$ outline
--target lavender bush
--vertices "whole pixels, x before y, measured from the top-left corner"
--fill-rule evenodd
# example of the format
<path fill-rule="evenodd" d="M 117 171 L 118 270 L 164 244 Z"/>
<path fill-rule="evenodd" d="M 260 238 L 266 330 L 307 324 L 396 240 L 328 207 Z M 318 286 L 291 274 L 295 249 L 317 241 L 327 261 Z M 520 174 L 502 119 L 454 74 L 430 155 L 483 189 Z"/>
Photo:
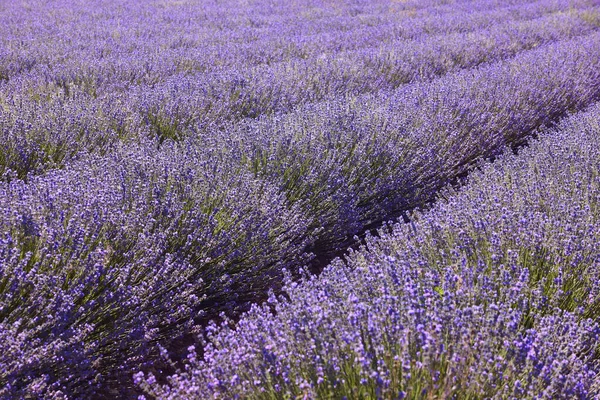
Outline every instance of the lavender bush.
<path fill-rule="evenodd" d="M 506 398 L 596 398 L 593 384 L 599 373 L 598 344 L 600 305 L 599 273 L 600 205 L 600 153 L 597 144 L 600 134 L 600 104 L 583 113 L 574 114 L 517 156 L 509 154 L 471 174 L 467 185 L 458 192 L 446 191 L 431 212 L 413 213 L 409 224 L 395 224 L 380 232 L 380 238 L 368 238 L 363 248 L 349 254 L 345 262 L 338 260 L 325 269 L 320 277 L 311 277 L 300 283 L 287 283 L 286 298 L 271 297 L 267 305 L 256 306 L 233 327 L 212 325 L 202 359 L 191 349 L 186 370 L 169 378 L 169 385 L 158 385 L 152 375 L 136 374 L 136 382 L 156 398 Z"/>
<path fill-rule="evenodd" d="M 210 307 L 212 311 L 240 305 L 277 284 L 282 268 L 305 259 L 302 252 L 310 235 L 300 213 L 267 183 L 230 168 L 234 164 L 190 149 L 155 150 L 142 147 L 134 150 L 121 150 L 105 158 L 91 157 L 70 167 L 24 184 L 18 180 L 0 188 L 2 211 L 0 253 L 0 315 L 2 336 L 15 339 L 4 343 L 0 366 L 0 394 L 19 397 L 29 393 L 47 394 L 44 390 L 65 390 L 69 393 L 88 396 L 118 374 L 144 364 L 144 359 L 156 349 L 155 342 L 166 344 L 190 327 L 192 313 Z"/>
<path fill-rule="evenodd" d="M 102 79 L 126 76 L 138 68 L 141 79 L 158 80 L 186 66 L 203 71 L 235 66 L 270 63 L 294 59 L 311 58 L 319 55 L 377 45 L 391 40 L 416 38 L 422 35 L 469 31 L 502 21 L 536 18 L 546 13 L 565 12 L 591 6 L 595 2 L 587 0 L 566 1 L 463 1 L 452 4 L 436 1 L 391 4 L 387 1 L 355 2 L 354 6 L 330 7 L 325 3 L 308 5 L 303 2 L 274 3 L 265 1 L 234 7 L 227 3 L 207 5 L 196 1 L 165 4 L 96 0 L 92 9 L 88 4 L 74 1 L 41 4 L 34 8 L 15 3 L 3 4 L 2 25 L 5 29 L 2 76 L 4 81 L 42 66 L 55 67 L 60 63 L 60 69 L 53 68 L 55 73 L 67 77 L 62 71 L 85 72 Z M 110 68 L 109 60 L 125 67 L 122 63 L 132 64 L 123 69 Z M 129 19 L 127 25 L 120 18 L 120 12 L 126 12 Z M 86 53 L 81 47 L 93 47 L 96 54 Z M 156 43 L 163 51 L 157 54 Z"/>
<path fill-rule="evenodd" d="M 569 110 L 576 110 L 600 95 L 600 73 L 588 66 L 600 64 L 600 36 L 595 33 L 589 36 L 549 45 L 522 54 L 510 60 L 459 72 L 430 82 L 408 85 L 391 92 L 383 92 L 354 99 L 344 99 L 307 106 L 287 115 L 239 124 L 227 132 L 227 148 L 236 145 L 252 171 L 259 176 L 278 183 L 289 199 L 302 205 L 316 226 L 324 228 L 318 241 L 332 250 L 346 247 L 349 239 L 368 226 L 426 202 L 450 180 L 464 173 L 476 160 L 495 155 L 502 146 L 522 142 L 537 128 L 551 122 Z"/>

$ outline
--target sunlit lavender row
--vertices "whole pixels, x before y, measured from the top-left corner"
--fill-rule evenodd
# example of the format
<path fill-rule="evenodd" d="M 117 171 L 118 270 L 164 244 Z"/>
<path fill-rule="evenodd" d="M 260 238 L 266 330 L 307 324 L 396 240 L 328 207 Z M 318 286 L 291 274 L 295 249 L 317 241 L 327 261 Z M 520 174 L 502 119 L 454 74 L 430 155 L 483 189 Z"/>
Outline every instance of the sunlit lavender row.
<path fill-rule="evenodd" d="M 170 385 L 162 386 L 140 372 L 135 380 L 158 399 L 221 398 L 225 399 L 344 398 L 413 399 L 432 398 L 480 398 L 591 399 L 600 395 L 594 384 L 599 372 L 600 262 L 600 104 L 589 110 L 570 117 L 516 156 L 509 154 L 471 174 L 467 185 L 457 192 L 446 190 L 431 211 L 411 214 L 411 223 L 393 225 L 381 231 L 379 238 L 368 238 L 364 247 L 327 267 L 320 276 L 286 286 L 287 299 L 271 297 L 266 305 L 256 307 L 236 324 L 236 329 L 214 326 L 202 358 L 191 349 L 186 370 L 170 378 Z"/>
<path fill-rule="evenodd" d="M 557 139 L 548 139 L 522 155 L 475 174 L 465 192 L 427 214 L 408 214 L 412 209 L 429 205 L 446 185 L 459 182 L 478 162 L 522 145 L 537 132 L 600 99 L 600 4 L 597 0 L 315 1 L 195 1 L 55 0 L 42 3 L 0 3 L 0 398 L 134 398 L 142 389 L 169 394 L 136 372 L 163 378 L 173 372 L 196 333 L 202 338 L 208 319 L 236 317 L 287 284 L 291 305 L 271 298 L 280 310 L 275 318 L 259 307 L 234 330 L 211 328 L 206 360 L 192 354 L 190 372 L 173 381 L 173 397 L 273 397 L 420 398 L 424 396 L 526 397 L 547 390 L 548 396 L 589 398 L 596 366 L 591 343 L 597 336 L 594 287 L 597 239 L 595 205 L 579 210 L 589 218 L 589 236 L 582 235 L 570 209 L 545 220 L 555 231 L 547 236 L 536 218 L 511 233 L 515 223 L 491 238 L 476 216 L 493 218 L 496 202 L 516 215 L 534 207 L 540 219 L 554 206 L 547 192 L 539 208 L 529 186 L 517 182 L 510 197 L 501 198 L 503 181 L 494 180 L 494 167 L 516 177 L 533 168 L 532 186 L 554 191 L 569 207 L 592 196 L 596 187 L 592 138 L 596 138 L 598 107 L 565 121 L 556 132 L 566 149 L 587 149 L 572 164 L 592 186 L 573 202 L 567 175 L 562 188 L 555 176 L 565 164 L 546 162 Z M 318 270 L 375 226 L 400 217 L 413 223 L 369 241 L 368 247 L 327 268 L 323 276 L 297 285 L 301 269 Z M 486 213 L 473 214 L 469 192 L 497 193 L 499 201 L 481 198 L 479 206 L 490 205 Z M 566 357 L 572 368 L 544 381 L 542 369 Z M 574 293 L 561 279 L 574 271 L 590 277 Z M 539 364 L 517 354 L 535 343 Z M 503 242 L 511 235 L 522 235 L 523 245 Z M 303 359 L 281 359 L 285 351 L 307 356 Z M 554 178 L 543 187 L 543 170 Z M 289 340 L 271 353 L 271 344 Z M 572 248 L 579 239 L 586 249 Z"/>
<path fill-rule="evenodd" d="M 30 70 L 49 68 L 60 76 L 67 72 L 89 72 L 94 78 L 95 72 L 105 77 L 121 73 L 114 64 L 141 72 L 150 83 L 177 71 L 177 66 L 199 71 L 215 70 L 224 67 L 278 62 L 299 58 L 306 58 L 383 43 L 396 39 L 408 39 L 426 35 L 468 31 L 491 24 L 518 19 L 530 19 L 552 12 L 567 12 L 592 5 L 590 0 L 509 2 L 505 0 L 484 2 L 475 0 L 445 4 L 439 1 L 421 2 L 357 2 L 352 6 L 330 7 L 326 3 L 286 2 L 277 3 L 262 1 L 236 6 L 235 2 L 219 3 L 196 2 L 151 2 L 143 4 L 129 1 L 95 1 L 93 9 L 89 4 L 74 1 L 50 2 L 33 7 L 24 7 L 19 3 L 3 4 L 2 22 L 4 33 L 1 40 L 4 45 L 1 75 L 6 80 Z"/>
<path fill-rule="evenodd" d="M 428 80 L 450 72 L 508 58 L 541 45 L 592 33 L 600 27 L 600 14 L 593 2 L 568 3 L 552 1 L 541 1 L 522 6 L 507 6 L 499 9 L 462 12 L 455 10 L 454 22 L 445 30 L 427 29 L 416 37 L 405 38 L 378 24 L 374 26 L 390 37 L 374 39 L 359 49 L 344 51 L 337 45 L 324 53 L 312 53 L 279 62 L 266 62 L 256 65 L 246 56 L 223 44 L 213 56 L 205 54 L 202 36 L 197 36 L 198 48 L 191 44 L 180 50 L 186 54 L 188 66 L 177 66 L 182 56 L 171 54 L 170 46 L 157 42 L 158 33 L 151 43 L 143 36 L 144 44 L 110 39 L 108 43 L 95 44 L 97 40 L 106 41 L 106 25 L 97 23 L 101 31 L 95 34 L 80 32 L 82 26 L 88 26 L 84 17 L 77 23 L 57 25 L 75 31 L 54 35 L 65 39 L 18 44 L 16 48 L 20 58 L 22 50 L 32 47 L 28 71 L 13 76 L 9 69 L 22 70 L 19 61 L 7 55 L 6 80 L 0 87 L 2 146 L 0 153 L 0 174 L 5 180 L 62 166 L 83 152 L 107 152 L 117 140 L 142 137 L 157 137 L 160 142 L 166 139 L 179 139 L 190 131 L 212 132 L 227 122 L 279 112 L 288 112 L 305 103 L 392 89 L 415 80 Z M 405 18 L 395 23 L 402 27 L 419 25 L 420 18 Z M 110 54 L 100 56 L 89 48 L 96 46 L 111 48 Z M 440 27 L 448 14 L 441 12 L 431 26 Z M 234 58 L 229 66 L 215 66 L 230 55 Z M 341 43 L 357 43 L 362 41 L 347 38 Z M 129 49 L 115 49 L 114 46 L 129 46 Z M 48 57 L 59 53 L 60 60 Z M 202 52 L 193 56 L 191 50 Z M 157 53 L 156 47 L 166 49 Z M 132 29 L 138 25 L 130 22 Z M 142 32 L 155 25 L 148 25 Z"/>
<path fill-rule="evenodd" d="M 600 71 L 589 66 L 600 65 L 600 34 L 593 35 L 541 47 L 506 61 L 460 72 L 429 82 L 405 86 L 393 91 L 364 96 L 352 100 L 344 99 L 307 106 L 286 115 L 237 124 L 222 139 L 216 134 L 199 140 L 202 145 L 233 149 L 255 174 L 277 184 L 293 204 L 300 204 L 313 227 L 320 229 L 317 247 L 324 247 L 334 251 L 345 246 L 347 240 L 374 223 L 397 216 L 401 211 L 425 204 L 437 190 L 464 172 L 478 159 L 493 156 L 503 146 L 523 141 L 536 129 L 551 122 L 568 111 L 579 109 L 600 95 Z"/>

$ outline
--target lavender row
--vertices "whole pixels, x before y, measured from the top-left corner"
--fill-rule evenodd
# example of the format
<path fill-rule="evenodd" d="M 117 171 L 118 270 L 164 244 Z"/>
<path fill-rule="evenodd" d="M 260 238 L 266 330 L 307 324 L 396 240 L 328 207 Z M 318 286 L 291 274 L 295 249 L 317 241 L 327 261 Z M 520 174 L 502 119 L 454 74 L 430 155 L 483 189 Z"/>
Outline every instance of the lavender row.
<path fill-rule="evenodd" d="M 431 211 L 411 214 L 409 224 L 396 224 L 380 231 L 380 238 L 367 238 L 364 247 L 329 265 L 320 277 L 286 285 L 287 299 L 271 297 L 267 305 L 257 306 L 237 323 L 235 328 L 213 326 L 201 359 L 191 346 L 186 369 L 169 378 L 169 385 L 160 386 L 152 375 L 136 374 L 135 381 L 150 394 L 160 399 L 367 398 L 468 398 L 587 399 L 599 397 L 597 376 L 600 369 L 598 350 L 600 307 L 600 161 L 600 104 L 595 105 L 585 112 L 571 116 L 516 156 L 511 153 L 471 174 L 467 185 L 458 192 L 448 190 Z"/>
<path fill-rule="evenodd" d="M 87 398 L 95 396 L 114 396 L 109 390 L 117 388 L 123 396 L 133 384 L 128 378 L 134 371 L 157 360 L 157 344 L 167 346 L 192 329 L 199 310 L 204 310 L 213 318 L 220 311 L 232 311 L 282 283 L 282 269 L 296 267 L 310 260 L 304 251 L 311 237 L 299 208 L 291 206 L 277 188 L 235 167 L 236 163 L 217 153 L 190 148 L 156 148 L 137 144 L 124 146 L 105 157 L 91 156 L 65 170 L 52 172 L 28 182 L 16 181 L 0 186 L 0 301 L 0 398 L 54 397 Z"/>
<path fill-rule="evenodd" d="M 253 118 L 276 112 L 289 112 L 299 105 L 333 98 L 394 89 L 411 81 L 426 80 L 457 70 L 508 58 L 520 52 L 549 42 L 567 39 L 592 33 L 600 27 L 600 16 L 596 7 L 580 12 L 574 12 L 569 15 L 550 16 L 523 23 L 517 23 L 494 27 L 473 33 L 434 37 L 420 41 L 394 43 L 389 46 L 382 46 L 349 53 L 336 53 L 334 59 L 315 60 L 256 69 L 251 71 L 233 70 L 215 74 L 206 80 L 198 80 L 194 75 L 183 77 L 175 76 L 156 86 L 151 92 L 142 86 L 132 89 L 133 97 L 141 103 L 137 108 L 145 111 L 158 135 L 184 135 L 187 127 L 219 125 L 225 120 L 235 121 L 247 117 Z"/>
<path fill-rule="evenodd" d="M 278 111 L 288 111 L 301 104 L 336 97 L 391 89 L 413 80 L 425 80 L 459 69 L 512 56 L 518 52 L 548 42 L 586 34 L 598 28 L 598 9 L 593 8 L 564 15 L 553 15 L 530 21 L 498 26 L 472 34 L 459 34 L 443 37 L 435 36 L 429 39 L 366 50 L 356 53 L 342 53 L 334 60 L 308 60 L 290 65 L 286 64 L 248 71 L 232 71 L 206 76 L 201 79 L 195 76 L 165 78 L 165 82 L 152 88 L 145 86 L 127 88 L 114 84 L 110 93 L 97 94 L 93 76 L 87 75 L 78 82 L 79 87 L 70 86 L 69 80 L 32 86 L 28 80 L 14 79 L 9 86 L 14 92 L 0 101 L 5 111 L 0 114 L 5 147 L 0 154 L 0 173 L 5 180 L 15 176 L 23 179 L 29 172 L 40 173 L 47 169 L 61 166 L 82 151 L 105 153 L 117 141 L 124 137 L 156 135 L 162 140 L 179 139 L 196 126 L 211 131 L 210 125 Z"/>
<path fill-rule="evenodd" d="M 26 81 L 33 80 L 42 83 L 69 84 L 75 88 L 80 85 L 89 86 L 87 92 L 94 88 L 96 92 L 103 92 L 102 87 L 123 81 L 128 85 L 135 82 L 153 85 L 166 77 L 183 72 L 191 72 L 195 70 L 202 73 L 214 71 L 216 65 L 228 65 L 228 70 L 232 68 L 235 73 L 252 74 L 252 70 L 245 67 L 249 63 L 244 54 L 244 59 L 220 45 L 215 56 L 204 56 L 204 60 L 189 56 L 191 48 L 183 48 L 187 58 L 180 63 L 171 61 L 181 59 L 181 53 L 172 54 L 168 52 L 157 55 L 154 47 L 150 47 L 147 51 L 139 50 L 148 48 L 148 39 L 144 37 L 144 43 L 120 43 L 112 39 L 105 46 L 107 50 L 90 51 L 90 44 L 73 43 L 68 45 L 76 48 L 76 53 L 69 54 L 64 51 L 57 51 L 56 47 L 45 44 L 52 53 L 60 55 L 60 60 L 48 60 L 49 66 L 42 68 L 30 77 L 26 77 Z M 528 14 L 526 6 L 510 7 L 501 14 L 494 14 L 497 10 L 485 13 L 458 13 L 450 26 L 459 28 L 437 32 L 441 34 L 478 30 L 496 24 L 535 18 L 551 12 L 564 11 L 566 4 L 548 4 L 543 2 L 531 5 L 533 9 Z M 304 41 L 308 41 L 318 47 L 318 52 L 307 53 L 303 49 L 300 58 L 331 57 L 344 50 L 339 43 L 335 45 L 335 54 L 324 52 L 323 45 L 315 38 L 299 37 Z M 372 39 L 373 35 L 360 31 L 360 39 L 344 38 L 343 43 L 357 43 L 364 47 L 372 47 L 385 42 L 382 38 Z M 387 34 L 392 30 L 378 24 L 376 28 Z M 256 47 L 257 43 L 252 42 L 252 54 L 262 54 Z M 589 3 L 584 2 L 578 6 L 586 9 L 590 7 Z M 439 16 L 433 27 L 443 25 Z M 428 30 L 426 36 L 436 34 L 436 29 Z M 235 58 L 230 62 L 225 60 L 230 54 Z M 593 9 L 589 17 L 593 20 L 594 14 Z M 171 46 L 158 43 L 162 48 Z M 568 13 L 578 9 L 568 8 Z M 202 54 L 207 54 L 206 49 L 202 48 Z M 130 50 L 120 49 L 124 45 Z M 131 55 L 131 49 L 135 49 L 135 54 Z M 274 68 L 285 69 L 285 65 Z M 408 27 L 416 22 L 411 20 Z M 206 45 L 204 37 L 201 44 Z M 154 46 L 157 39 L 151 41 Z M 405 47 L 408 43 L 399 43 Z M 473 16 L 479 18 L 472 21 Z M 198 37 L 195 42 L 200 42 Z"/>
<path fill-rule="evenodd" d="M 132 43 L 121 45 L 119 41 L 112 39 L 104 46 L 106 50 L 91 51 L 89 43 L 76 42 L 68 45 L 76 49 L 76 53 L 60 51 L 54 46 L 44 43 L 52 54 L 58 54 L 60 59 L 41 63 L 35 73 L 22 77 L 16 84 L 5 87 L 6 92 L 51 91 L 46 95 L 57 95 L 56 90 L 62 88 L 67 98 L 71 92 L 79 90 L 94 96 L 113 90 L 121 90 L 136 82 L 144 87 L 161 81 L 169 76 L 194 71 L 203 73 L 213 71 L 215 66 L 225 64 L 230 66 L 220 73 L 225 76 L 231 73 L 244 76 L 246 80 L 253 80 L 252 74 L 269 73 L 271 67 L 263 68 L 258 71 L 239 66 L 248 65 L 248 59 L 241 59 L 236 55 L 230 64 L 224 59 L 234 53 L 220 45 L 215 56 L 206 56 L 204 61 L 195 57 L 190 58 L 190 47 L 182 50 L 186 55 L 186 60 L 173 62 L 181 59 L 181 54 L 172 54 L 168 51 L 157 54 L 153 46 L 148 49 L 148 38 L 144 37 L 144 43 Z M 527 19 L 538 17 L 552 11 L 559 11 L 561 4 L 550 7 L 545 2 L 534 7 L 534 14 L 524 12 L 525 7 L 513 7 L 505 11 L 505 15 L 489 15 L 483 13 L 486 18 L 473 26 L 474 22 L 469 20 L 470 14 L 458 14 L 452 26 L 460 26 L 462 30 L 469 31 L 500 23 L 508 23 L 512 20 Z M 277 63 L 271 74 L 280 75 L 281 71 L 306 68 L 309 73 L 311 61 L 300 61 L 299 65 L 293 65 Z M 319 49 L 318 53 L 302 54 L 301 58 L 319 57 L 318 63 L 325 61 L 321 57 L 332 58 L 331 53 L 324 53 L 322 44 L 313 37 L 308 43 L 314 43 Z M 367 47 L 371 47 L 383 42 L 379 39 L 372 41 L 369 34 L 360 33 L 361 40 L 349 40 L 345 37 L 342 43 L 361 43 Z M 252 54 L 261 54 L 253 41 L 252 46 Z M 350 54 L 347 58 L 365 58 L 360 54 L 354 55 Z M 378 26 L 384 33 L 391 30 Z M 343 51 L 337 44 L 335 48 L 336 52 Z M 590 5 L 584 2 L 581 7 L 589 8 Z M 592 9 L 590 17 L 593 23 L 594 13 Z M 305 36 L 301 36 L 303 41 L 309 40 Z M 202 47 L 202 53 L 206 55 L 206 49 Z M 151 42 L 155 47 L 156 37 Z M 397 44 L 405 46 L 411 42 Z M 480 19 L 482 13 L 475 13 Z M 158 44 L 162 47 L 171 47 L 166 45 Z M 125 45 L 129 50 L 121 49 Z M 131 49 L 135 49 L 135 53 L 131 54 Z M 101 40 L 106 40 L 104 33 Z M 24 51 L 19 48 L 19 55 Z M 75 38 L 79 35 L 69 34 Z M 438 19 L 437 26 L 442 23 Z M 206 40 L 201 38 L 203 45 Z M 197 37 L 196 44 L 201 39 Z M 203 76 L 201 81 L 207 80 Z"/>
<path fill-rule="evenodd" d="M 368 227 L 409 209 L 425 204 L 447 182 L 468 171 L 476 160 L 493 156 L 504 146 L 521 143 L 537 128 L 551 123 L 566 112 L 581 108 L 600 96 L 600 69 L 593 66 L 600 66 L 600 33 L 544 46 L 535 50 L 523 53 L 510 60 L 454 74 L 429 82 L 408 85 L 395 91 L 304 106 L 293 113 L 236 124 L 221 138 L 217 134 L 199 139 L 203 146 L 232 149 L 254 174 L 277 185 L 294 204 L 300 204 L 312 226 L 322 228 L 316 247 L 329 249 L 332 253 L 345 248 L 353 236 Z"/>
<path fill-rule="evenodd" d="M 222 10 L 199 4 L 190 4 L 184 7 L 155 7 L 124 3 L 125 10 L 116 9 L 111 3 L 101 4 L 93 10 L 73 4 L 61 7 L 54 5 L 27 13 L 20 5 L 4 15 L 4 55 L 1 75 L 4 80 L 30 70 L 45 72 L 43 66 L 52 67 L 53 73 L 65 76 L 76 73 L 104 77 L 121 75 L 114 65 L 123 65 L 148 82 L 184 70 L 210 71 L 217 67 L 271 63 L 293 59 L 314 57 L 326 53 L 373 45 L 395 38 L 413 38 L 429 34 L 471 30 L 499 21 L 509 21 L 521 18 L 530 19 L 548 12 L 567 11 L 576 7 L 587 7 L 594 2 L 582 1 L 567 4 L 563 1 L 545 1 L 516 5 L 504 0 L 494 3 L 475 1 L 467 2 L 460 8 L 457 4 L 426 8 L 420 12 L 396 9 L 388 4 L 384 10 L 373 10 L 373 15 L 352 16 L 349 12 L 351 7 L 332 8 L 325 5 L 313 8 L 312 13 L 293 5 L 283 16 L 277 14 L 249 12 L 246 7 L 240 7 L 245 13 L 233 20 Z M 118 11 L 127 13 L 128 24 L 123 24 Z M 56 21 L 49 23 L 47 15 L 53 15 Z M 239 8 L 229 6 L 229 11 Z"/>

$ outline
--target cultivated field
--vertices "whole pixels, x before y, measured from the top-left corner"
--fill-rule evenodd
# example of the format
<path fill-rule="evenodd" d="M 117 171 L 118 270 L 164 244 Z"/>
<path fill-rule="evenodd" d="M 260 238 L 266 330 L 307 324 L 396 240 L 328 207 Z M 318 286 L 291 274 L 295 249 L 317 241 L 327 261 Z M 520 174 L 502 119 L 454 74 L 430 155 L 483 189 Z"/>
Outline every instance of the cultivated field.
<path fill-rule="evenodd" d="M 100 398 L 219 399 L 600 399 L 600 2 L 596 0 L 182 0 L 41 0 L 0 1 L 0 399 L 91 399 Z"/>

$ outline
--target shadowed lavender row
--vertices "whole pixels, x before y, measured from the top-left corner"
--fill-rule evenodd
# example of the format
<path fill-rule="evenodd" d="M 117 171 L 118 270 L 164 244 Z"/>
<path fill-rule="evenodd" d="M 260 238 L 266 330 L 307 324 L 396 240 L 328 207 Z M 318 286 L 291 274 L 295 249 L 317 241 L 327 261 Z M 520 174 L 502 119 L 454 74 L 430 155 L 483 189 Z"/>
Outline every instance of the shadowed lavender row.
<path fill-rule="evenodd" d="M 392 89 L 414 80 L 427 80 L 452 71 L 502 59 L 545 43 L 587 34 L 597 29 L 600 21 L 596 7 L 562 14 L 554 14 L 528 21 L 497 25 L 471 33 L 427 37 L 421 40 L 395 43 L 348 53 L 338 53 L 334 58 L 312 59 L 245 70 L 232 70 L 213 74 L 165 77 L 162 83 L 151 86 L 143 85 L 129 87 L 112 80 L 105 70 L 100 75 L 84 70 L 76 70 L 77 77 L 64 77 L 53 83 L 59 77 L 53 72 L 36 80 L 15 78 L 3 88 L 12 91 L 1 100 L 4 111 L 0 114 L 4 147 L 0 153 L 0 173 L 6 180 L 16 176 L 24 179 L 28 172 L 39 173 L 49 168 L 60 167 L 82 151 L 106 153 L 119 138 L 140 136 L 158 136 L 160 141 L 181 138 L 199 127 L 205 133 L 214 131 L 212 125 L 275 112 L 289 111 L 303 103 Z M 101 78 L 110 86 L 107 93 L 98 93 L 96 78 Z"/>
<path fill-rule="evenodd" d="M 380 238 L 368 237 L 363 248 L 328 266 L 320 276 L 287 285 L 287 299 L 271 297 L 267 305 L 255 307 L 232 328 L 213 326 L 201 359 L 191 350 L 185 371 L 171 377 L 167 386 L 160 386 L 152 375 L 136 374 L 135 381 L 158 399 L 379 398 L 383 399 L 464 398 L 590 399 L 598 396 L 600 293 L 600 109 L 599 103 L 588 110 L 572 116 L 515 156 L 510 153 L 470 174 L 469 183 L 458 192 L 447 190 L 431 211 L 411 214 L 411 222 L 380 230 Z"/>
<path fill-rule="evenodd" d="M 285 196 L 273 186 L 237 168 L 230 160 L 200 149 L 162 148 L 160 152 L 148 145 L 135 150 L 121 149 L 104 158 L 91 156 L 63 171 L 53 172 L 25 183 L 18 181 L 0 186 L 0 311 L 0 397 L 23 398 L 29 396 L 50 397 L 61 391 L 70 397 L 89 398 L 107 387 L 118 387 L 131 372 L 156 359 L 157 342 L 165 346 L 191 328 L 195 314 L 203 309 L 213 313 L 225 309 L 233 310 L 281 283 L 283 269 L 300 265 L 309 259 L 303 252 L 311 237 L 303 217 L 297 208 L 288 206 Z M 123 390 L 132 383 L 126 378 Z"/>

